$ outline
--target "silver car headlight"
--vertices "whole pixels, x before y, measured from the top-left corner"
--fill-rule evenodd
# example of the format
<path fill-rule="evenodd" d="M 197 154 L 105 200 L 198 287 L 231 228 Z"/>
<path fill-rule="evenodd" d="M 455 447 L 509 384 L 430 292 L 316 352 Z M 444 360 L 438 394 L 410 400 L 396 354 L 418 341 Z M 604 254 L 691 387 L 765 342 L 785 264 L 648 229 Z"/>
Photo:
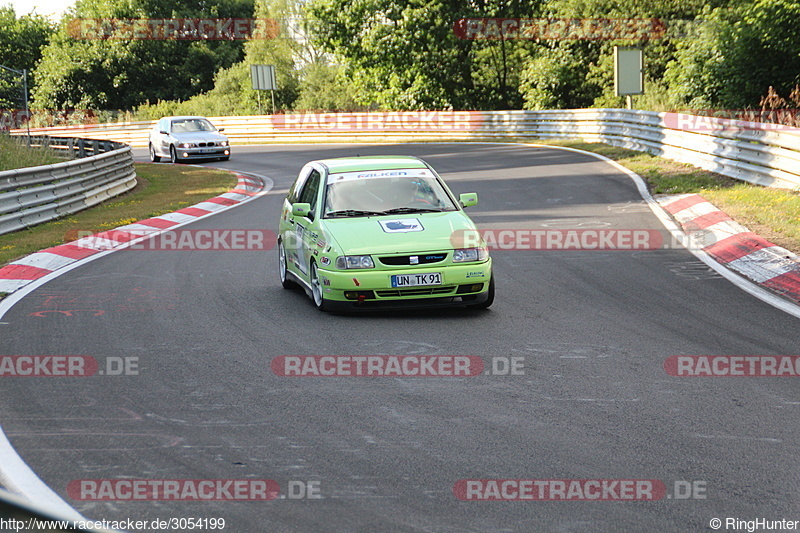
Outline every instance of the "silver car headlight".
<path fill-rule="evenodd" d="M 196 148 L 198 144 L 194 143 L 180 143 L 179 146 L 181 148 Z"/>
<path fill-rule="evenodd" d="M 229 145 L 228 141 L 221 141 L 217 144 L 219 144 L 219 146 L 225 147 Z"/>
<path fill-rule="evenodd" d="M 341 270 L 350 269 L 361 269 L 374 268 L 374 263 L 370 255 L 363 255 L 361 256 L 339 256 L 336 260 L 336 268 Z"/>
<path fill-rule="evenodd" d="M 485 261 L 488 257 L 488 249 L 483 247 L 479 248 L 454 249 L 453 260 L 453 263 Z"/>

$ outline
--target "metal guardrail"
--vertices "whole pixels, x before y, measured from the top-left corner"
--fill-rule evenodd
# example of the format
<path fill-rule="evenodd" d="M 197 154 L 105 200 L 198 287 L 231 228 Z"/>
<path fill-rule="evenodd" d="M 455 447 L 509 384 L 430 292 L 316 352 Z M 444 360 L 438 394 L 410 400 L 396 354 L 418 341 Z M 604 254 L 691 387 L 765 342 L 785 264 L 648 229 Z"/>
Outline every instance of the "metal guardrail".
<path fill-rule="evenodd" d="M 32 137 L 32 144 L 48 144 L 52 148 L 59 146 L 64 150 L 88 156 L 67 162 L 0 172 L 0 234 L 12 232 L 83 210 L 133 188 L 137 183 L 130 146 L 115 142 L 67 138 L 63 139 Z"/>
<path fill-rule="evenodd" d="M 210 118 L 234 143 L 295 142 L 399 142 L 445 140 L 528 140 L 560 138 L 576 138 L 643 151 L 692 165 L 737 179 L 766 186 L 800 188 L 800 129 L 770 124 L 703 117 L 686 114 L 614 109 L 580 109 L 569 110 L 470 112 L 382 112 L 216 117 Z M 35 129 L 31 131 L 53 134 L 76 134 L 88 138 L 114 140 L 134 146 L 147 146 L 148 133 L 155 121 Z"/>
<path fill-rule="evenodd" d="M 31 147 L 40 147 L 58 151 L 70 158 L 82 158 L 100 154 L 123 148 L 127 145 L 123 143 L 117 142 L 110 140 L 89 139 L 70 137 L 52 137 L 48 135 L 43 135 L 35 136 L 31 135 L 29 141 Z"/>

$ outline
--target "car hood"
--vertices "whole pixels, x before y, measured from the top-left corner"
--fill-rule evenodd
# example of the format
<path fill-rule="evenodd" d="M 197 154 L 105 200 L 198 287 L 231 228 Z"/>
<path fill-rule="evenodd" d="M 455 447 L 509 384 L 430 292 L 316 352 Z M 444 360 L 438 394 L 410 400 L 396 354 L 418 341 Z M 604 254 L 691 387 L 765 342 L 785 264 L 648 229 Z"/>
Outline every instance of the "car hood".
<path fill-rule="evenodd" d="M 324 219 L 322 223 L 326 234 L 334 238 L 343 253 L 349 255 L 361 255 L 387 253 L 406 253 L 443 250 L 455 248 L 451 239 L 458 232 L 477 229 L 468 216 L 461 211 L 439 213 L 427 213 L 363 217 Z"/>
<path fill-rule="evenodd" d="M 172 135 L 181 142 L 202 142 L 215 141 L 215 142 L 227 140 L 227 137 L 219 133 L 206 131 L 204 132 L 185 132 Z"/>

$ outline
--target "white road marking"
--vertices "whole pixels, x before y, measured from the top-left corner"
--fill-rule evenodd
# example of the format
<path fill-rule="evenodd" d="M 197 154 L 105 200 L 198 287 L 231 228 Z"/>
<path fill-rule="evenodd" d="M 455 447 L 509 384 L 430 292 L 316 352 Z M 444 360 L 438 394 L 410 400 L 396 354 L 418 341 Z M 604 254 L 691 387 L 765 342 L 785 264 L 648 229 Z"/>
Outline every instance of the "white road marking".
<path fill-rule="evenodd" d="M 86 520 L 82 516 L 46 484 L 19 456 L 0 426 L 0 481 L 7 489 L 60 515 L 66 520 Z M 145 238 L 140 238 L 120 245 L 113 249 L 100 252 L 77 261 L 29 283 L 0 301 L 0 319 L 23 298 L 44 284 L 80 266 L 126 247 Z M 219 208 L 210 213 L 171 227 L 173 229 L 242 205 L 257 198 L 260 195 L 255 195 L 230 206 L 211 204 Z M 265 189 L 270 190 L 274 184 L 270 178 L 249 172 L 234 171 L 238 174 L 247 174 L 254 175 L 264 180 Z"/>
<path fill-rule="evenodd" d="M 689 252 L 736 286 L 753 296 L 774 307 L 795 317 L 800 318 L 800 306 L 782 298 L 768 290 L 761 287 L 717 262 L 703 250 L 688 249 Z M 527 144 L 531 146 L 564 150 L 591 156 L 608 163 L 627 175 L 634 181 L 640 194 L 650 207 L 652 211 L 659 219 L 666 229 L 672 233 L 676 242 L 682 242 L 683 232 L 660 205 L 652 196 L 647 188 L 643 178 L 634 172 L 613 160 L 601 155 L 569 147 L 543 145 L 535 144 Z"/>

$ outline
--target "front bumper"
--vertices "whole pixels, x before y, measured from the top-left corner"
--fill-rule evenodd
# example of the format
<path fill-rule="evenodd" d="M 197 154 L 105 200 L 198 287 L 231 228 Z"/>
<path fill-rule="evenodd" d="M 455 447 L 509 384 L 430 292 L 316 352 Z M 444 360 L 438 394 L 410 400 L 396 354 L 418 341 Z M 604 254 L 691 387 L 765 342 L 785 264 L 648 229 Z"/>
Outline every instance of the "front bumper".
<path fill-rule="evenodd" d="M 479 263 L 468 263 L 461 265 L 450 264 L 431 267 L 382 270 L 363 269 L 341 270 L 319 270 L 320 281 L 326 304 L 334 308 L 348 309 L 371 308 L 415 308 L 468 305 L 481 303 L 488 298 L 489 283 L 492 275 L 492 260 Z M 438 273 L 442 275 L 442 285 L 393 288 L 391 282 L 391 275 L 420 274 Z"/>
<path fill-rule="evenodd" d="M 182 148 L 176 147 L 176 151 L 179 159 L 181 160 L 214 158 L 225 157 L 229 157 L 231 152 L 229 146 L 226 147 L 200 148 Z"/>

